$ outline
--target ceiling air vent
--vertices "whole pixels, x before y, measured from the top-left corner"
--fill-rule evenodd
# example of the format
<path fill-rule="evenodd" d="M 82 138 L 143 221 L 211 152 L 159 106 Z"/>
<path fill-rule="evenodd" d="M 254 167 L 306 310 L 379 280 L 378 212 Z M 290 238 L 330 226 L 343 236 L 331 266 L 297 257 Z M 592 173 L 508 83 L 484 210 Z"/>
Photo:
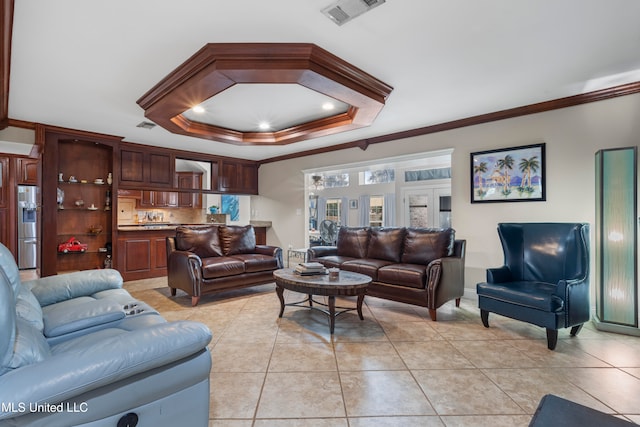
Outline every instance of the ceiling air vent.
<path fill-rule="evenodd" d="M 342 25 L 360 15 L 386 2 L 384 0 L 340 0 L 323 9 L 321 12 L 327 16 L 338 25 Z"/>
<path fill-rule="evenodd" d="M 136 125 L 136 127 L 146 129 L 153 129 L 156 125 L 157 124 L 147 121 L 143 121 Z"/>

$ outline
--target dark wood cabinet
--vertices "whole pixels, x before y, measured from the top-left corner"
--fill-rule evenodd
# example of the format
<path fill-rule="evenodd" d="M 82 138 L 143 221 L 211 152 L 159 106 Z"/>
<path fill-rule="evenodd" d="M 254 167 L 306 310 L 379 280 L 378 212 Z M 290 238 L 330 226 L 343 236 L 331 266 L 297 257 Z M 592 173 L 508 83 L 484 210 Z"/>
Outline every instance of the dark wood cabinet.
<path fill-rule="evenodd" d="M 202 189 L 202 178 L 203 174 L 199 172 L 177 172 L 176 175 L 177 187 L 180 189 Z M 178 196 L 178 207 L 185 207 L 202 208 L 202 194 L 200 193 L 180 192 Z"/>
<path fill-rule="evenodd" d="M 220 166 L 219 185 L 220 192 L 239 194 L 258 194 L 258 166 L 253 163 L 248 163 L 229 161 L 222 161 Z"/>
<path fill-rule="evenodd" d="M 167 153 L 152 152 L 127 148 L 120 149 L 120 185 L 127 186 L 169 187 L 173 186 L 172 172 L 173 174 L 173 165 L 171 155 Z"/>
<path fill-rule="evenodd" d="M 38 159 L 18 157 L 16 159 L 16 168 L 17 180 L 18 184 L 25 185 L 38 185 L 39 181 L 38 178 L 39 174 L 38 173 L 39 163 Z"/>
<path fill-rule="evenodd" d="M 116 216 L 112 214 L 117 205 L 117 198 L 113 192 L 115 187 L 107 183 L 108 174 L 114 170 L 114 152 L 120 139 L 86 132 L 43 126 L 43 132 L 36 132 L 44 141 L 45 149 L 42 158 L 42 203 L 41 276 L 48 276 L 70 271 L 104 268 L 104 264 L 115 237 Z M 58 245 L 74 238 L 89 246 L 84 253 L 58 253 Z M 63 180 L 58 179 L 61 173 Z"/>
<path fill-rule="evenodd" d="M 145 191 L 147 190 L 141 192 L 142 196 L 137 204 L 139 207 L 146 208 L 174 207 L 178 207 L 178 193 L 173 192 Z"/>
<path fill-rule="evenodd" d="M 9 210 L 5 208 L 0 208 L 0 223 L 4 225 L 0 229 L 0 243 L 1 243 L 8 248 L 12 247 L 11 240 L 10 242 L 9 228 L 7 225 L 9 221 Z"/>
<path fill-rule="evenodd" d="M 9 188 L 9 157 L 0 157 L 0 208 L 6 208 L 8 204 Z M 4 221 L 3 224 L 7 224 Z"/>
<path fill-rule="evenodd" d="M 147 278 L 163 276 L 167 274 L 166 249 L 166 245 L 165 241 L 167 236 L 171 236 L 175 234 L 175 230 L 147 230 L 143 231 L 134 231 L 120 232 L 117 245 L 117 266 L 125 281 Z"/>

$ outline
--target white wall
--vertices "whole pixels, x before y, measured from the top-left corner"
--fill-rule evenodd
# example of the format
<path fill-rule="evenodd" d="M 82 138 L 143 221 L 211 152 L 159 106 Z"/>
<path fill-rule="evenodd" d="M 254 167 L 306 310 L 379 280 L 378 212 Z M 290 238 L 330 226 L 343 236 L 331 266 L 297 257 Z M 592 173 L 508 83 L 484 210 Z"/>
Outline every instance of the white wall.
<path fill-rule="evenodd" d="M 364 152 L 357 148 L 265 164 L 259 168 L 260 196 L 252 197 L 252 207 L 260 205 L 260 218 L 272 220 L 273 226 L 268 233 L 267 242 L 275 245 L 301 247 L 305 246 L 304 183 L 302 170 L 449 148 L 453 148 L 452 161 L 452 225 L 456 230 L 457 238 L 467 239 L 466 284 L 467 288 L 475 288 L 475 283 L 484 280 L 485 268 L 502 264 L 502 253 L 496 231 L 496 223 L 511 221 L 556 221 L 587 222 L 591 224 L 593 237 L 595 210 L 594 153 L 603 148 L 634 146 L 640 144 L 640 93 L 623 97 L 537 114 L 385 143 L 372 145 Z M 470 152 L 530 144 L 546 142 L 546 202 L 523 202 L 470 204 Z M 592 261 L 594 251 L 592 243 Z"/>

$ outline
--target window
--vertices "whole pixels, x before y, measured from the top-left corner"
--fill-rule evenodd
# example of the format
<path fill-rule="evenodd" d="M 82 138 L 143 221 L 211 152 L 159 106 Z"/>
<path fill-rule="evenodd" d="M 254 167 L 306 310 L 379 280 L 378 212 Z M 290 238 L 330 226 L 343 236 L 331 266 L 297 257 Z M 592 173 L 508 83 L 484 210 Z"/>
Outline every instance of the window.
<path fill-rule="evenodd" d="M 332 173 L 324 175 L 324 188 L 332 188 L 349 187 L 349 173 Z"/>
<path fill-rule="evenodd" d="M 326 208 L 325 219 L 333 221 L 340 226 L 340 218 L 341 214 L 342 204 L 340 199 L 328 199 L 326 203 Z"/>
<path fill-rule="evenodd" d="M 370 196 L 369 218 L 369 222 L 370 226 L 375 227 L 380 227 L 384 225 L 383 216 L 383 210 L 384 198 L 381 196 Z"/>
<path fill-rule="evenodd" d="M 362 185 L 378 184 L 391 183 L 395 182 L 395 169 L 377 169 L 375 170 L 366 170 L 359 173 L 359 184 Z"/>

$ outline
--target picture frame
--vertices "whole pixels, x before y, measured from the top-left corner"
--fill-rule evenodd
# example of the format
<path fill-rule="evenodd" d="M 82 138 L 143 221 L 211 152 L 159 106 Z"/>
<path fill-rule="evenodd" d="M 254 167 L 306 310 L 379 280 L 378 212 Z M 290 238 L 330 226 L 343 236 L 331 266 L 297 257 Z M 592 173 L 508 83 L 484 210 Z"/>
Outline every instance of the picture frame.
<path fill-rule="evenodd" d="M 358 209 L 358 200 L 356 199 L 350 199 L 349 202 L 349 208 L 352 209 Z"/>
<path fill-rule="evenodd" d="M 514 202 L 546 201 L 546 182 L 545 143 L 528 145 L 470 153 L 470 190 L 471 203 Z"/>

